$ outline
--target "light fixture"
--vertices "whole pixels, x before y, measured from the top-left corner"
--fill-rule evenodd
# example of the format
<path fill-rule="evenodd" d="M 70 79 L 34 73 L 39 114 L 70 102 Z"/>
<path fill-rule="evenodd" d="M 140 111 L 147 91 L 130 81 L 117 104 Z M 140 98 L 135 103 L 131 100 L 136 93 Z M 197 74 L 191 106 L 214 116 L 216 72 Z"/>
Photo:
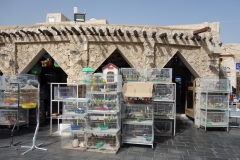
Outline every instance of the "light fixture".
<path fill-rule="evenodd" d="M 75 13 L 74 14 L 74 21 L 77 22 L 85 22 L 85 15 L 87 14 Z"/>
<path fill-rule="evenodd" d="M 222 42 L 220 42 L 219 44 L 220 48 L 222 46 Z"/>
<path fill-rule="evenodd" d="M 72 49 L 74 50 L 70 50 L 70 53 L 76 55 L 80 53 L 77 49 Z"/>

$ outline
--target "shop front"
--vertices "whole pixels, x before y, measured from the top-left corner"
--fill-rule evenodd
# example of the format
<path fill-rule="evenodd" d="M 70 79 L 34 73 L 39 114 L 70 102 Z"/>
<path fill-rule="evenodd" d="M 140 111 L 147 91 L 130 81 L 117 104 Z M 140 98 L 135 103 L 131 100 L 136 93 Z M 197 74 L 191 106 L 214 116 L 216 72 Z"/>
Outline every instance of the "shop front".
<path fill-rule="evenodd" d="M 219 44 L 219 23 L 207 23 L 190 25 L 168 26 L 164 27 L 148 26 L 118 25 L 107 24 L 107 21 L 96 20 L 89 22 L 81 22 L 43 23 L 30 26 L 4 27 L 0 27 L 1 32 L 0 41 L 0 69 L 4 75 L 28 74 L 33 73 L 38 75 L 41 86 L 45 86 L 51 83 L 82 83 L 82 70 L 87 67 L 91 67 L 96 73 L 101 71 L 102 67 L 111 63 L 120 69 L 123 68 L 172 68 L 172 82 L 176 83 L 177 97 L 177 113 L 185 114 L 195 120 L 195 124 L 198 124 L 197 91 L 199 79 L 204 77 L 215 78 L 219 78 L 219 53 L 214 50 L 213 43 Z"/>

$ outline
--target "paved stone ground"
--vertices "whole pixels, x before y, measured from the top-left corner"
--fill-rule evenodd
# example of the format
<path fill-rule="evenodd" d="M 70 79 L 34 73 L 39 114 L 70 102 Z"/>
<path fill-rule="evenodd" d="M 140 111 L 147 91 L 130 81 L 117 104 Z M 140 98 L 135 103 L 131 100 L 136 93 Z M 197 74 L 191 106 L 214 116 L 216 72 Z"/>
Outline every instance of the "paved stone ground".
<path fill-rule="evenodd" d="M 30 126 L 29 128 L 21 127 L 19 132 L 15 131 L 14 134 L 14 143 L 22 142 L 16 146 L 19 150 L 14 150 L 14 148 L 8 146 L 10 141 L 10 129 L 5 127 L 0 127 L 0 160 L 23 160 L 27 159 L 32 160 L 38 159 L 51 160 L 101 160 L 143 160 L 174 160 L 176 159 L 183 160 L 235 160 L 240 159 L 240 130 L 237 128 L 232 128 L 229 133 L 222 130 L 209 130 L 206 132 L 202 129 L 197 129 L 193 122 L 183 117 L 177 117 L 177 135 L 174 137 L 156 137 L 155 140 L 156 141 L 155 150 L 152 150 L 150 146 L 134 145 L 124 145 L 116 155 L 70 150 L 61 150 L 61 138 L 56 136 L 49 136 L 49 123 L 41 124 L 37 138 L 37 144 L 43 143 L 43 147 L 48 149 L 48 151 L 34 150 L 29 152 L 22 156 L 21 153 L 27 150 L 20 147 L 23 145 L 31 146 L 33 134 L 35 130 L 35 126 Z"/>

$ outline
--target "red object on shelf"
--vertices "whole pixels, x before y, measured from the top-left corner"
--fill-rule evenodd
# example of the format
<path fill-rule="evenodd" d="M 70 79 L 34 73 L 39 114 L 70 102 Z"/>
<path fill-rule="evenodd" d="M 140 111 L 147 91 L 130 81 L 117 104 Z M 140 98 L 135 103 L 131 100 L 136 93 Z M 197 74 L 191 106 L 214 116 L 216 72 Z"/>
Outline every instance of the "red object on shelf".
<path fill-rule="evenodd" d="M 14 119 L 9 119 L 8 121 L 9 123 L 13 123 L 14 121 Z"/>
<path fill-rule="evenodd" d="M 233 98 L 234 99 L 233 95 L 230 95 L 229 101 L 232 102 L 233 102 Z"/>
<path fill-rule="evenodd" d="M 98 110 L 108 110 L 105 108 L 98 108 Z"/>

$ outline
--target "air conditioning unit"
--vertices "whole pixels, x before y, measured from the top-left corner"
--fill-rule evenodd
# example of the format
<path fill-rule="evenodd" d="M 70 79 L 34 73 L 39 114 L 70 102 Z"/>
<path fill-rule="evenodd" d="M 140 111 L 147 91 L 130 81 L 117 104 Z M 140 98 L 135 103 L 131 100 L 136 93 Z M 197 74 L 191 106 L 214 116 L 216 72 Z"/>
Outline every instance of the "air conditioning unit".
<path fill-rule="evenodd" d="M 210 48 L 210 53 L 213 54 L 221 54 L 222 52 L 222 48 L 220 46 L 216 46 L 212 45 Z"/>

